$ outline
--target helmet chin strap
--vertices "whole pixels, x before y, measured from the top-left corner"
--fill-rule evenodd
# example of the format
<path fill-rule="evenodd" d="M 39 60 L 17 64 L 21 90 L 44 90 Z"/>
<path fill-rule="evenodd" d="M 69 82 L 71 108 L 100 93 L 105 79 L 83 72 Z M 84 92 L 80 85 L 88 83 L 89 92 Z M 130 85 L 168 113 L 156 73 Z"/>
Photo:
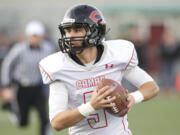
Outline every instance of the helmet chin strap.
<path fill-rule="evenodd" d="M 75 47 L 71 49 L 70 53 L 75 54 L 73 55 L 78 54 L 79 54 L 83 52 L 84 48 L 80 47 Z"/>

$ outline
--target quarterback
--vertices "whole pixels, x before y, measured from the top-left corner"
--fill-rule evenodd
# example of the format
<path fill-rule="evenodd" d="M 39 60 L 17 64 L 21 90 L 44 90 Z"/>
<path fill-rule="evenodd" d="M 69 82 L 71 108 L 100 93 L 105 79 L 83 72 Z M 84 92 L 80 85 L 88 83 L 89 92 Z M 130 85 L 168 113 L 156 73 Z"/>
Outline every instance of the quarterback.
<path fill-rule="evenodd" d="M 116 97 L 106 98 L 113 90 L 113 87 L 106 86 L 100 89 L 96 87 L 102 79 L 107 78 L 115 80 L 121 84 L 122 78 L 125 78 L 137 87 L 137 91 L 128 94 L 128 99 L 129 103 L 127 107 L 129 112 L 133 105 L 150 99 L 157 95 L 159 89 L 158 87 L 150 75 L 140 68 L 138 66 L 138 60 L 136 55 L 136 51 L 133 44 L 131 42 L 124 40 L 115 40 L 105 41 L 106 23 L 102 14 L 97 8 L 89 5 L 77 5 L 69 9 L 68 9 L 59 27 L 61 37 L 59 40 L 60 51 L 45 58 L 40 61 L 39 65 L 44 84 L 49 84 L 50 88 L 49 103 L 49 109 L 50 121 L 53 128 L 57 130 L 61 130 L 65 128 L 69 128 L 69 134 L 72 135 L 133 135 L 132 134 L 128 127 L 127 114 L 123 117 L 116 117 L 110 114 L 102 108 L 115 106 L 114 101 Z"/>

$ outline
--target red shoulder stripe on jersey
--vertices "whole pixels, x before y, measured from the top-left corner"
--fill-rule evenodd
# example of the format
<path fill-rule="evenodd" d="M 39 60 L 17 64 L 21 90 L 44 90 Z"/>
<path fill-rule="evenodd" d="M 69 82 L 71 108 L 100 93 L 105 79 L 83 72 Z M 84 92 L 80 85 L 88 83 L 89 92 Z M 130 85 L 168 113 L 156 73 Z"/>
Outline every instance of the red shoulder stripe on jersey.
<path fill-rule="evenodd" d="M 125 68 L 125 70 L 126 70 L 130 63 L 133 57 L 134 53 L 134 49 L 135 51 L 134 47 L 133 50 L 132 55 L 128 63 Z"/>
<path fill-rule="evenodd" d="M 44 68 L 39 64 L 39 67 L 46 73 L 50 80 L 50 81 L 54 81 L 53 80 L 50 75 L 46 72 Z"/>

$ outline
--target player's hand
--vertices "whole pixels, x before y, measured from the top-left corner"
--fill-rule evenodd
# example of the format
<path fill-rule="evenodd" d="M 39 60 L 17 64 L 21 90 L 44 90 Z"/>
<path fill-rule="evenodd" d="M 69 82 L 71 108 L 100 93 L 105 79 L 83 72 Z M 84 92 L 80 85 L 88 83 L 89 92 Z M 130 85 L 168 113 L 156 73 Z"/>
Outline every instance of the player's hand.
<path fill-rule="evenodd" d="M 128 102 L 127 109 L 128 107 L 128 112 L 126 113 L 129 113 L 135 103 L 135 100 L 133 96 L 129 94 L 128 95 L 127 99 L 129 103 Z"/>
<path fill-rule="evenodd" d="M 112 93 L 115 88 L 114 87 L 106 86 L 104 87 L 100 89 L 99 90 L 97 86 L 96 88 L 92 94 L 92 96 L 90 100 L 90 102 L 93 108 L 96 110 L 107 107 L 111 107 L 115 106 L 115 103 L 112 102 L 116 99 L 115 95 L 114 97 L 111 97 L 107 99 L 105 98 L 111 94 L 109 93 Z"/>
<path fill-rule="evenodd" d="M 6 88 L 2 89 L 1 97 L 2 95 L 2 101 L 7 102 L 12 102 L 14 99 L 14 90 L 11 88 Z"/>

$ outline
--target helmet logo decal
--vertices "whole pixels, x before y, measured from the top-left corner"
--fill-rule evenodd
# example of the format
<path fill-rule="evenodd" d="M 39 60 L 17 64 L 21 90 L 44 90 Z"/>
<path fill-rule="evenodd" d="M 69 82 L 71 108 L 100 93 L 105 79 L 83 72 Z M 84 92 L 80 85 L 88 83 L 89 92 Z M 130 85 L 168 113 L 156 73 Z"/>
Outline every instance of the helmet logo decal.
<path fill-rule="evenodd" d="M 89 17 L 90 19 L 97 23 L 101 18 L 100 13 L 98 11 L 95 11 L 91 12 L 91 13 Z"/>

